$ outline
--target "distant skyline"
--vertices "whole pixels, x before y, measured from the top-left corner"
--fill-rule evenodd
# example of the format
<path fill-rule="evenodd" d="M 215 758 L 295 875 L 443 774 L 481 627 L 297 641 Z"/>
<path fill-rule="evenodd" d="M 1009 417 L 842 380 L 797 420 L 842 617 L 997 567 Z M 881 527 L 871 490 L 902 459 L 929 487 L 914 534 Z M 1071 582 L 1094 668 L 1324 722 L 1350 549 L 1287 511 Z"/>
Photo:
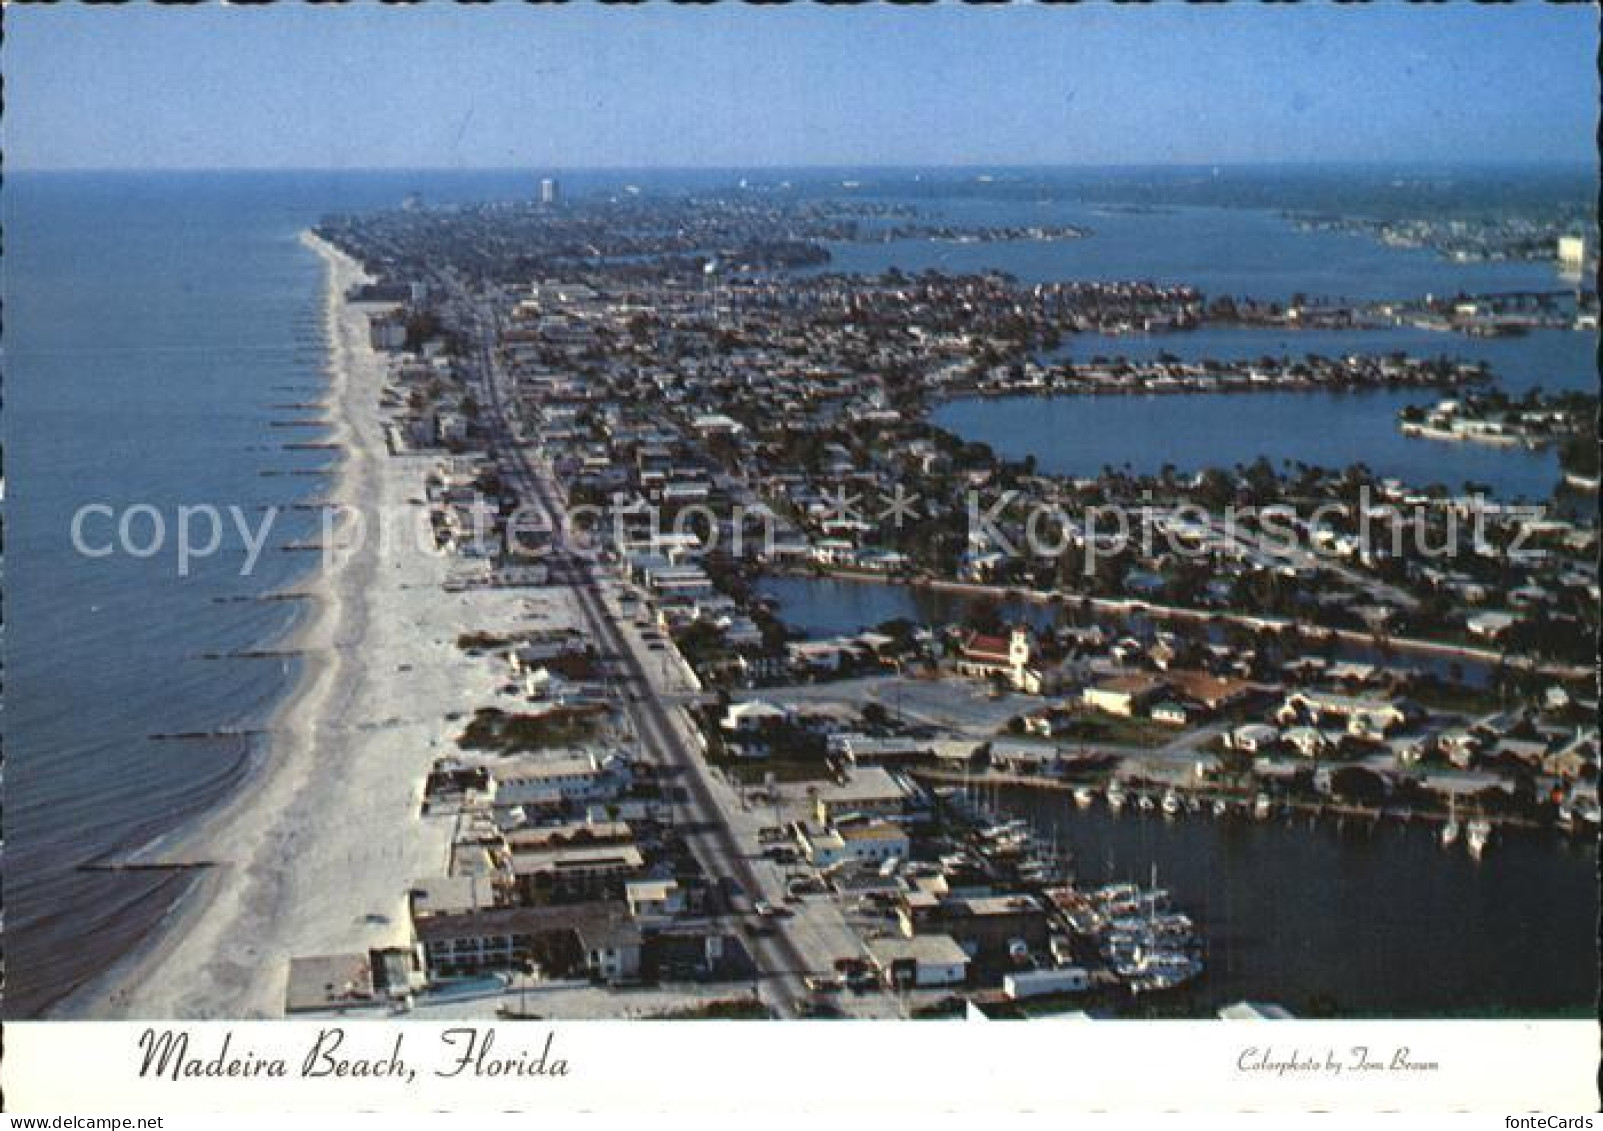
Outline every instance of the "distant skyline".
<path fill-rule="evenodd" d="M 7 169 L 206 168 L 398 169 L 1040 165 L 1595 162 L 1597 10 L 1589 5 L 1267 7 L 1239 2 L 1228 6 L 836 8 L 526 6 L 158 9 L 12 6 L 5 15 L 6 116 L 0 126 Z"/>

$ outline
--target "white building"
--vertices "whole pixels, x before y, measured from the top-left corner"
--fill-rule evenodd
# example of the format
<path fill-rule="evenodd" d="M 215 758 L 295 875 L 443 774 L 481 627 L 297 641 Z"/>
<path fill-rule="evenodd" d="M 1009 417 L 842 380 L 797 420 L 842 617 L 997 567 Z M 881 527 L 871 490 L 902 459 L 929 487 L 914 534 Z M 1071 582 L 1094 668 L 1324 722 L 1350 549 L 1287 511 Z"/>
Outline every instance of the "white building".
<path fill-rule="evenodd" d="M 669 879 L 631 881 L 625 885 L 625 899 L 631 915 L 637 919 L 646 918 L 669 917 L 685 911 L 685 895 L 675 880 Z"/>
<path fill-rule="evenodd" d="M 936 987 L 962 985 L 968 978 L 969 957 L 950 935 L 929 934 L 910 938 L 888 937 L 869 940 L 866 945 L 871 958 L 887 985 L 893 986 Z"/>
<path fill-rule="evenodd" d="M 1587 255 L 1587 244 L 1584 236 L 1573 235 L 1559 237 L 1557 244 L 1557 258 L 1560 266 L 1565 268 L 1580 269 L 1584 265 Z"/>
<path fill-rule="evenodd" d="M 495 788 L 495 805 L 502 806 L 547 803 L 555 800 L 570 801 L 604 800 L 618 795 L 629 784 L 630 774 L 627 760 L 617 753 L 602 758 L 593 753 L 567 757 L 525 758 L 508 765 L 498 765 L 492 771 Z"/>
<path fill-rule="evenodd" d="M 900 827 L 884 820 L 829 828 L 822 831 L 808 830 L 802 837 L 803 847 L 809 861 L 815 868 L 824 869 L 846 862 L 879 863 L 892 859 L 907 859 L 910 849 L 909 837 Z"/>

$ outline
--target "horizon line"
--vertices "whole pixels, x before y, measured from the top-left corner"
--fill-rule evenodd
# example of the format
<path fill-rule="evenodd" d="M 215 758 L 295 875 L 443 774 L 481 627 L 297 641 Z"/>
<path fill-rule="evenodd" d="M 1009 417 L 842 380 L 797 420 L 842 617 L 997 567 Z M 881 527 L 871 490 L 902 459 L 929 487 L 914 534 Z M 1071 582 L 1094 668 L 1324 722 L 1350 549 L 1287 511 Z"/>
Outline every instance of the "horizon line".
<path fill-rule="evenodd" d="M 579 174 L 645 172 L 680 172 L 684 173 L 828 171 L 889 172 L 1001 172 L 1153 170 L 1196 171 L 1263 168 L 1426 169 L 1461 169 L 1535 167 L 1599 170 L 1596 159 L 1572 158 L 1403 158 L 1348 160 L 1308 159 L 1269 159 L 1165 162 L 1145 161 L 1061 163 L 1019 162 L 911 163 L 872 164 L 828 162 L 801 164 L 770 163 L 740 164 L 648 164 L 544 165 L 533 163 L 513 165 L 383 165 L 354 166 L 266 165 L 172 166 L 13 166 L 6 170 L 8 175 L 126 174 L 212 174 L 315 173 L 322 174 L 439 173 Z"/>

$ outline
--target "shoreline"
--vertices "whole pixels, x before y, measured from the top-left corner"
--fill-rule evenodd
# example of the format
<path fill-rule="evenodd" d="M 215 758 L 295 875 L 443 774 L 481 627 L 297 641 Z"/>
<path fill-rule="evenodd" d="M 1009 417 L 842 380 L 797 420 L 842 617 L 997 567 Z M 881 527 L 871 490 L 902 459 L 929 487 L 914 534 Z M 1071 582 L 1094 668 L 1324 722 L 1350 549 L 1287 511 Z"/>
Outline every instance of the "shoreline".
<path fill-rule="evenodd" d="M 275 646 L 300 653 L 297 676 L 262 722 L 266 737 L 248 756 L 248 766 L 230 790 L 211 810 L 126 854 L 128 860 L 154 864 L 173 864 L 207 858 L 259 793 L 280 785 L 290 769 L 305 761 L 305 746 L 290 729 L 291 719 L 313 704 L 313 696 L 342 663 L 338 653 L 324 654 L 316 642 L 331 633 L 342 611 L 331 577 L 316 565 L 295 587 L 308 595 L 310 608 L 279 636 Z M 138 993 L 205 920 L 221 897 L 228 865 L 219 861 L 199 873 L 145 938 L 98 977 L 69 991 L 47 1011 L 46 1016 L 73 1018 L 121 1015 Z M 344 402 L 351 394 L 350 367 L 339 358 L 338 340 L 346 287 L 365 276 L 356 262 L 304 230 L 299 240 L 323 261 L 324 370 L 329 382 L 313 403 L 330 419 L 327 441 L 336 449 L 332 480 L 322 498 L 338 506 L 352 501 L 352 434 Z"/>
<path fill-rule="evenodd" d="M 315 503 L 333 532 L 313 569 L 295 583 L 313 606 L 283 633 L 277 647 L 300 653 L 299 671 L 281 700 L 265 713 L 262 739 L 236 784 L 209 810 L 123 857 L 144 867 L 205 864 L 160 920 L 121 956 L 47 1007 L 43 1016 L 62 1019 L 242 1020 L 284 1017 L 289 960 L 412 946 L 409 892 L 419 879 L 447 874 L 456 819 L 421 812 L 427 777 L 438 756 L 455 749 L 463 715 L 483 705 L 514 709 L 522 700 L 506 691 L 505 671 L 458 647 L 460 634 L 490 625 L 516 625 L 529 615 L 547 621 L 564 603 L 528 589 L 448 587 L 455 558 L 426 540 L 390 533 L 389 518 L 421 519 L 426 475 L 443 458 L 440 450 L 391 450 L 389 409 L 382 404 L 391 362 L 370 344 L 368 314 L 391 305 L 347 301 L 349 287 L 368 278 L 355 260 L 305 231 L 300 240 L 322 258 L 328 383 L 316 401 L 329 420 L 328 443 L 338 451 L 327 490 Z"/>
<path fill-rule="evenodd" d="M 427 703 L 462 678 L 438 657 L 440 640 L 425 639 L 430 619 L 418 604 L 439 591 L 446 564 L 420 548 L 353 536 L 352 518 L 403 506 L 422 487 L 417 463 L 389 457 L 379 401 L 387 364 L 367 343 L 367 311 L 344 299 L 349 287 L 367 277 L 355 261 L 305 231 L 300 239 L 323 260 L 328 385 L 317 401 L 330 420 L 328 440 L 340 452 L 323 505 L 338 508 L 334 551 L 324 555 L 297 587 L 312 596 L 312 607 L 285 635 L 285 647 L 301 652 L 300 670 L 283 699 L 268 715 L 267 737 L 233 791 L 211 811 L 131 854 L 143 864 L 213 862 L 145 939 L 100 977 L 74 990 L 50 1012 L 61 1017 L 257 1018 L 282 1016 L 287 963 L 291 956 L 355 951 L 406 942 L 404 904 L 409 881 L 437 869 L 448 835 L 433 836 L 412 822 L 445 711 L 434 717 Z M 435 680 L 418 703 L 396 684 L 416 666 Z M 400 754 L 388 740 L 407 726 L 424 731 Z M 383 657 L 388 673 L 362 659 L 363 653 Z M 422 722 L 396 718 L 415 706 Z"/>

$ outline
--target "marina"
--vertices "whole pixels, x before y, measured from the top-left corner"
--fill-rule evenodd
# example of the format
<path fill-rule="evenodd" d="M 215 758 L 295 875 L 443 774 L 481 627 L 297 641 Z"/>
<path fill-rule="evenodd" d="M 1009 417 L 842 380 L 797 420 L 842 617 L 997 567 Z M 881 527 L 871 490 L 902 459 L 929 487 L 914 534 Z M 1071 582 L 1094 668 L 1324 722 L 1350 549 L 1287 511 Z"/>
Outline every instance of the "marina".
<path fill-rule="evenodd" d="M 1267 804 L 1231 805 L 1227 817 L 1187 812 L 1174 817 L 1098 802 L 1082 810 L 1067 791 L 1005 786 L 1000 792 L 1004 807 L 1074 854 L 1076 878 L 1084 886 L 1147 881 L 1154 865 L 1205 941 L 1206 971 L 1189 991 L 1196 996 L 1184 1007 L 1199 1012 L 1244 999 L 1277 1001 L 1298 1016 L 1581 1015 L 1598 959 L 1590 926 L 1595 918 L 1596 831 L 1573 840 L 1510 826 L 1484 834 L 1490 838 L 1478 860 L 1462 844 L 1443 850 L 1439 822 L 1311 812 Z M 1512 966 L 1544 970 L 1544 977 L 1507 985 L 1495 972 Z"/>

